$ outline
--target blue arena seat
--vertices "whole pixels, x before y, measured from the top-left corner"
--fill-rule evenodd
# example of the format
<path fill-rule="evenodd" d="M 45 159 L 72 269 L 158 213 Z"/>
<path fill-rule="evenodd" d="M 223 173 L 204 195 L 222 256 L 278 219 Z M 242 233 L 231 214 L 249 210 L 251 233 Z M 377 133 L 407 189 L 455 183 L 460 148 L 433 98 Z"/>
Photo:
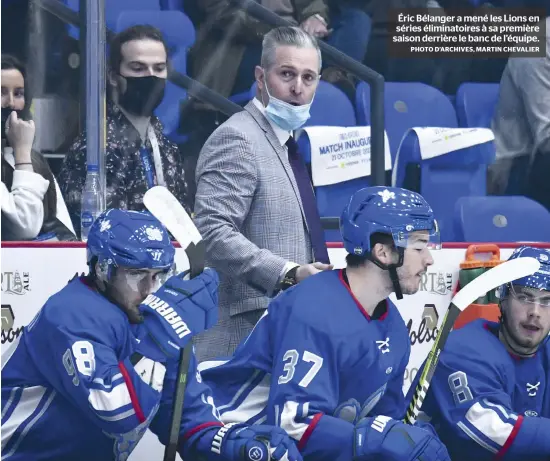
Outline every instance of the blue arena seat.
<path fill-rule="evenodd" d="M 499 96 L 499 83 L 482 83 L 464 82 L 458 89 L 456 97 L 456 109 L 459 126 L 464 127 L 479 127 L 490 128 L 493 115 Z"/>
<path fill-rule="evenodd" d="M 431 126 L 436 127 L 458 127 L 454 108 L 448 97 L 438 90 L 426 84 L 415 82 L 404 83 L 400 82 L 386 82 L 384 98 L 385 104 L 385 127 L 388 137 L 393 164 L 401 141 L 408 129 L 415 127 Z M 364 82 L 360 82 L 357 87 L 356 100 L 357 117 L 358 125 L 370 125 L 370 86 Z"/>
<path fill-rule="evenodd" d="M 159 0 L 161 9 L 166 10 L 178 10 L 183 11 L 184 5 L 184 0 Z"/>
<path fill-rule="evenodd" d="M 393 175 L 394 185 L 420 192 L 432 207 L 440 224 L 442 240 L 447 242 L 456 240 L 453 224 L 455 203 L 460 197 L 486 195 L 486 178 L 488 165 L 494 162 L 495 152 L 492 142 L 483 144 L 469 148 L 458 150 L 429 159 L 422 159 L 418 138 L 415 132 L 410 132 L 403 140 L 394 167 Z"/>
<path fill-rule="evenodd" d="M 195 30 L 189 18 L 181 11 L 159 11 L 124 11 L 119 15 L 115 30 L 118 32 L 137 24 L 149 24 L 160 29 L 169 49 L 170 58 L 173 69 L 181 73 L 185 74 L 187 70 L 187 54 L 189 49 L 195 41 Z M 155 112 L 164 125 L 164 133 L 173 141 L 180 144 L 186 138 L 178 133 L 180 122 L 180 113 L 181 105 L 187 96 L 186 90 L 175 85 L 168 81 L 166 85 L 165 97 Z"/>
<path fill-rule="evenodd" d="M 124 11 L 136 11 L 145 10 L 149 11 L 156 10 L 160 10 L 159 0 L 105 0 L 105 16 L 106 26 L 115 31 L 119 15 Z M 80 0 L 65 0 L 66 5 L 75 11 L 79 11 L 79 4 Z M 69 35 L 75 39 L 79 39 L 80 28 L 73 26 L 69 26 Z"/>
<path fill-rule="evenodd" d="M 485 197 L 464 197 L 459 199 L 456 204 L 455 215 L 455 221 L 456 235 L 459 241 L 476 242 L 550 242 L 550 212 L 543 206 L 537 202 L 522 196 L 489 196 Z"/>

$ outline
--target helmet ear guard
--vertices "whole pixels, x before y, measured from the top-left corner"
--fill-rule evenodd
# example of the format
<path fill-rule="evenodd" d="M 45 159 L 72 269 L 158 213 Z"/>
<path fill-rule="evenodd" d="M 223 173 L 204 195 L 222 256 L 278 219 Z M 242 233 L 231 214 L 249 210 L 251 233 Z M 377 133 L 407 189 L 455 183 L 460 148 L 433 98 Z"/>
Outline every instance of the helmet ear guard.
<path fill-rule="evenodd" d="M 105 283 L 109 282 L 114 274 L 115 267 L 113 262 L 107 259 L 102 259 L 100 260 L 97 256 L 93 256 L 88 262 L 89 270 L 89 274 L 94 277 L 99 281 Z"/>
<path fill-rule="evenodd" d="M 109 281 L 111 277 L 112 273 L 111 266 L 107 260 L 100 260 L 96 266 L 96 275 L 97 279 L 105 283 Z"/>

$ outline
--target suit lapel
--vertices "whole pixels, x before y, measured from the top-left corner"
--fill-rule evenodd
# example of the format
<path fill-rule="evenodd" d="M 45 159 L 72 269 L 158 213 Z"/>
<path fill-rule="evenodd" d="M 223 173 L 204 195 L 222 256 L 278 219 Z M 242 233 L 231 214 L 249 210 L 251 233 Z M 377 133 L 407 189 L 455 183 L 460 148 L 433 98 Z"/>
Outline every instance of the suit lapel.
<path fill-rule="evenodd" d="M 304 222 L 307 228 L 307 223 L 305 219 L 305 215 L 299 191 L 292 168 L 290 165 L 288 158 L 288 154 L 284 146 L 281 146 L 280 142 L 268 121 L 265 117 L 255 105 L 253 102 L 249 102 L 245 107 L 245 109 L 253 118 L 260 127 L 265 133 L 267 139 L 276 153 L 291 183 L 294 193 L 298 201 Z"/>

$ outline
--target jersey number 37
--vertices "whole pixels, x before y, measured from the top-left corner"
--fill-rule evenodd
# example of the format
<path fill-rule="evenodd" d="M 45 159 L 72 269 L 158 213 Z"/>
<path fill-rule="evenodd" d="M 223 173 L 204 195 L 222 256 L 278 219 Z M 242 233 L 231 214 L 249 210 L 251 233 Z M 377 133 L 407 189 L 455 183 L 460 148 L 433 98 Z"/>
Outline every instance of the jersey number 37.
<path fill-rule="evenodd" d="M 323 358 L 315 354 L 305 350 L 302 356 L 302 361 L 312 364 L 309 370 L 298 384 L 302 387 L 306 387 L 310 384 L 321 368 L 323 364 Z M 278 384 L 285 384 L 289 382 L 293 379 L 298 363 L 300 359 L 300 355 L 297 350 L 293 349 L 286 352 L 283 357 L 285 364 L 283 369 L 284 373 L 278 379 Z"/>

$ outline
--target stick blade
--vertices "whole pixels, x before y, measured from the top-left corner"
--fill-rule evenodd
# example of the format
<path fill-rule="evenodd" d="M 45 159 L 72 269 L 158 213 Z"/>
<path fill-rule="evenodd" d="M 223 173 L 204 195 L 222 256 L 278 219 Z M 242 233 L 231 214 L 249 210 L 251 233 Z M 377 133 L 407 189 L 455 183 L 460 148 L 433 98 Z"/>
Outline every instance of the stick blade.
<path fill-rule="evenodd" d="M 478 298 L 494 288 L 532 274 L 540 268 L 540 262 L 531 257 L 523 257 L 505 262 L 485 272 L 466 285 L 456 294 L 452 300 L 453 304 L 462 311 Z"/>
<path fill-rule="evenodd" d="M 192 242 L 196 244 L 203 239 L 202 238 L 192 220 L 183 207 L 176 198 L 169 190 L 162 186 L 154 186 L 147 191 L 143 198 L 144 205 L 159 221 L 160 220 L 184 249 Z"/>
<path fill-rule="evenodd" d="M 205 245 L 199 232 L 191 218 L 184 208 L 173 194 L 169 190 L 162 186 L 154 186 L 145 193 L 143 199 L 144 204 L 149 211 L 164 225 L 185 251 L 189 261 L 191 276 L 192 278 L 198 275 L 204 270 L 205 264 Z"/>

